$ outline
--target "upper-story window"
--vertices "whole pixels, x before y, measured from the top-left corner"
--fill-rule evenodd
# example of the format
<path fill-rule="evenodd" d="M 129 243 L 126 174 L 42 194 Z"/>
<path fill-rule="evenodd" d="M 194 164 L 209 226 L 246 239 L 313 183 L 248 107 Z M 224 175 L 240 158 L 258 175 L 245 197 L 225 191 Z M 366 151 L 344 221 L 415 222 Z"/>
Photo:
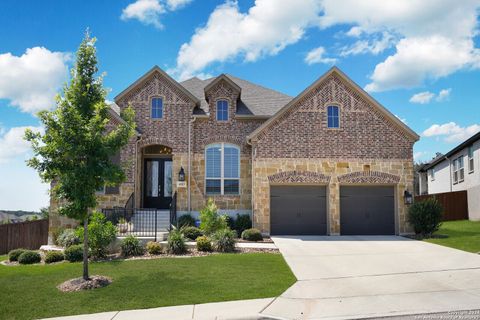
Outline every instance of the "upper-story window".
<path fill-rule="evenodd" d="M 205 151 L 206 177 L 206 193 L 210 195 L 234 195 L 239 194 L 240 166 L 240 148 L 234 145 L 226 143 L 220 143 L 207 146 Z"/>
<path fill-rule="evenodd" d="M 228 101 L 224 100 L 219 100 L 218 102 L 217 100 L 216 117 L 217 121 L 228 121 Z"/>
<path fill-rule="evenodd" d="M 151 118 L 156 119 L 162 118 L 163 116 L 163 99 L 161 98 L 152 98 L 151 107 Z"/>
<path fill-rule="evenodd" d="M 470 146 L 468 149 L 468 165 L 469 173 L 472 173 L 474 170 L 474 157 L 473 146 Z"/>
<path fill-rule="evenodd" d="M 339 107 L 337 106 L 328 106 L 327 109 L 327 122 L 328 128 L 339 128 Z"/>
<path fill-rule="evenodd" d="M 453 182 L 454 184 L 457 183 L 464 181 L 464 165 L 463 156 L 461 156 L 453 160 Z"/>
<path fill-rule="evenodd" d="M 435 168 L 431 168 L 430 171 L 431 181 L 434 181 L 435 179 Z"/>

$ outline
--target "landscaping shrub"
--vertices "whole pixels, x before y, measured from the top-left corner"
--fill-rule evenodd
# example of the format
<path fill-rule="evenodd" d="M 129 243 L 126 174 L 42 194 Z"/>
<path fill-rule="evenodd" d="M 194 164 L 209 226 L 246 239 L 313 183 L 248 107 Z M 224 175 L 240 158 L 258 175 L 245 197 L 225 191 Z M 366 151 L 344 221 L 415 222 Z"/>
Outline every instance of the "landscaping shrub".
<path fill-rule="evenodd" d="M 241 235 L 241 238 L 248 241 L 262 241 L 263 239 L 263 238 L 260 231 L 259 230 L 254 228 L 250 228 L 243 231 Z"/>
<path fill-rule="evenodd" d="M 210 235 L 219 230 L 227 228 L 227 224 L 225 216 L 219 216 L 218 211 L 213 199 L 209 198 L 206 205 L 200 212 L 200 222 L 201 220 L 200 228 L 204 233 L 206 235 Z"/>
<path fill-rule="evenodd" d="M 149 241 L 146 245 L 146 250 L 149 254 L 153 255 L 157 255 L 162 253 L 162 248 L 159 242 Z"/>
<path fill-rule="evenodd" d="M 15 250 L 11 250 L 8 254 L 8 257 L 10 262 L 18 261 L 18 257 L 27 250 L 25 249 L 13 249 Z"/>
<path fill-rule="evenodd" d="M 105 216 L 99 212 L 94 212 L 91 216 L 89 220 L 88 229 L 88 244 L 92 255 L 96 258 L 100 258 L 105 257 L 107 252 L 107 248 L 110 243 L 115 240 L 117 231 L 116 227 L 111 222 L 106 220 Z M 83 227 L 79 227 L 76 233 L 82 243 L 83 241 Z"/>
<path fill-rule="evenodd" d="M 189 226 L 181 229 L 181 231 L 186 238 L 191 240 L 193 241 L 199 237 L 203 235 L 202 231 L 198 228 L 190 226 Z"/>
<path fill-rule="evenodd" d="M 73 229 L 64 229 L 62 233 L 58 236 L 57 241 L 58 245 L 59 245 L 66 248 L 71 246 L 72 245 L 80 244 L 80 239 L 77 235 L 76 231 Z"/>
<path fill-rule="evenodd" d="M 221 252 L 230 252 L 234 251 L 235 247 L 235 244 L 236 232 L 230 229 L 226 228 L 225 229 L 221 229 L 215 232 L 212 236 L 213 246 L 216 251 Z"/>
<path fill-rule="evenodd" d="M 178 228 L 180 228 L 190 226 L 194 227 L 195 225 L 195 220 L 190 214 L 187 214 L 180 216 L 177 221 Z"/>
<path fill-rule="evenodd" d="M 439 202 L 435 198 L 431 198 L 420 202 L 416 202 L 410 206 L 408 213 L 408 221 L 413 227 L 416 234 L 419 234 L 425 237 L 430 237 L 434 232 L 438 230 L 441 224 L 442 214 L 443 209 Z"/>
<path fill-rule="evenodd" d="M 234 218 L 228 215 L 226 215 L 225 218 L 227 225 L 228 228 L 232 230 L 235 230 L 235 224 L 236 222 Z"/>
<path fill-rule="evenodd" d="M 210 240 L 205 236 L 198 236 L 200 237 L 196 238 L 196 242 L 197 250 L 199 251 L 208 252 L 212 251 L 212 245 Z"/>
<path fill-rule="evenodd" d="M 186 248 L 185 241 L 183 234 L 177 229 L 170 231 L 167 241 L 167 251 L 172 254 L 182 254 L 186 252 Z"/>
<path fill-rule="evenodd" d="M 57 228 L 53 228 L 52 233 L 51 231 L 52 239 L 53 243 L 56 245 L 61 245 L 58 243 L 58 239 L 60 235 L 61 234 L 62 234 L 65 229 L 64 227 L 55 227 Z"/>
<path fill-rule="evenodd" d="M 241 215 L 237 214 L 237 217 L 235 221 L 235 226 L 234 230 L 236 230 L 238 235 L 240 235 L 242 234 L 244 230 L 252 228 L 252 222 L 249 214 L 243 214 Z"/>
<path fill-rule="evenodd" d="M 121 251 L 124 256 L 136 256 L 143 255 L 144 253 L 144 249 L 141 244 L 138 238 L 132 235 L 130 235 L 126 237 L 121 241 Z"/>
<path fill-rule="evenodd" d="M 41 257 L 39 253 L 35 251 L 27 250 L 26 249 L 18 258 L 18 262 L 21 264 L 33 264 L 38 263 L 41 261 Z"/>
<path fill-rule="evenodd" d="M 73 245 L 65 249 L 64 253 L 65 259 L 66 260 L 71 262 L 75 262 L 82 261 L 83 259 L 83 245 L 81 244 L 77 244 L 79 245 Z"/>
<path fill-rule="evenodd" d="M 63 253 L 59 251 L 48 251 L 46 254 L 45 259 L 45 263 L 47 263 L 47 264 L 56 262 L 63 261 L 65 258 Z"/>

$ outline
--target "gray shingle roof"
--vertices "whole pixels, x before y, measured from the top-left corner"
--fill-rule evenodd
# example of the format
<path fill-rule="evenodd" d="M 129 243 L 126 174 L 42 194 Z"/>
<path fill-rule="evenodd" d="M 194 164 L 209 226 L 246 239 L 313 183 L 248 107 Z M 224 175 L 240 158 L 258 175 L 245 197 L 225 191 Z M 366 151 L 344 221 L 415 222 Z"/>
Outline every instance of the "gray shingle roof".
<path fill-rule="evenodd" d="M 237 104 L 237 114 L 242 115 L 269 116 L 273 115 L 285 105 L 292 100 L 292 97 L 274 90 L 270 89 L 264 87 L 236 77 L 227 74 L 226 76 L 241 88 L 241 93 L 240 100 Z M 208 113 L 208 104 L 205 99 L 204 88 L 216 78 L 213 78 L 202 80 L 196 77 L 189 79 L 179 83 L 201 101 L 200 109 L 194 110 L 194 114 Z"/>

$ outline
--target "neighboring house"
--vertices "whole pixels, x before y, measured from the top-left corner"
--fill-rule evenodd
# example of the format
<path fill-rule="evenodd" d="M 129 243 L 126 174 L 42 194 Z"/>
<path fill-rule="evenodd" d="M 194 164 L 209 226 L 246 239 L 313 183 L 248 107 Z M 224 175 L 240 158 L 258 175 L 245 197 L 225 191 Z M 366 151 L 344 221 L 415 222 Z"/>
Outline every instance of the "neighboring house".
<path fill-rule="evenodd" d="M 480 132 L 460 144 L 444 155 L 438 154 L 433 160 L 421 167 L 419 171 L 420 191 L 421 194 L 431 194 L 467 190 L 469 216 L 471 220 L 480 220 Z"/>
<path fill-rule="evenodd" d="M 295 98 L 226 74 L 206 80 L 194 78 L 178 83 L 158 67 L 154 67 L 115 98 L 115 103 L 112 107 L 112 125 L 121 120 L 117 112 L 131 104 L 135 111 L 138 134 L 122 151 L 119 159 L 126 169 L 127 181 L 116 188 L 106 188 L 99 197 L 99 208 L 123 207 L 168 209 L 173 197 L 176 201 L 177 214 L 191 213 L 196 216 L 211 196 L 221 211 L 231 215 L 242 213 L 251 215 L 254 226 L 266 234 L 402 234 L 410 231 L 406 218 L 405 192 L 413 193 L 413 146 L 419 136 L 371 97 L 337 68 L 333 67 Z M 50 218 L 53 227 L 70 223 L 66 219 L 54 215 Z M 178 180 L 185 173 L 185 183 Z"/>

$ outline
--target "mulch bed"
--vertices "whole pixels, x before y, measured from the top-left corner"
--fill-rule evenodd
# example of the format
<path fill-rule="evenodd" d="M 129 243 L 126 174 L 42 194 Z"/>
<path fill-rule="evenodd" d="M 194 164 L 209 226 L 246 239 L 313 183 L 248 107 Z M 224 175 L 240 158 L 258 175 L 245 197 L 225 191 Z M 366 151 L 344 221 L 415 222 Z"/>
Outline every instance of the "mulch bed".
<path fill-rule="evenodd" d="M 90 277 L 87 281 L 82 278 L 77 278 L 68 280 L 57 286 L 58 289 L 63 292 L 73 292 L 93 289 L 105 287 L 109 285 L 113 281 L 108 277 L 96 275 Z"/>
<path fill-rule="evenodd" d="M 448 236 L 447 235 L 435 234 L 429 237 L 425 237 L 419 234 L 414 234 L 410 235 L 404 235 L 404 237 L 411 239 L 417 240 L 432 239 L 441 239 L 448 238 Z"/>

